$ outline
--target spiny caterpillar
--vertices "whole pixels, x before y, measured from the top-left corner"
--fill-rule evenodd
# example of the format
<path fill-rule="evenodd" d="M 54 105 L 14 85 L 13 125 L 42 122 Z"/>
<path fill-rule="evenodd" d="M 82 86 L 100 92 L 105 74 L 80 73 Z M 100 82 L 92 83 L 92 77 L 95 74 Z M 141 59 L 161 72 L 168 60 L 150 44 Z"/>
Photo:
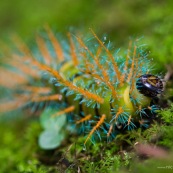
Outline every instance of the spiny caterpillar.
<path fill-rule="evenodd" d="M 84 143 L 86 144 L 88 140 L 94 141 L 100 139 L 110 141 L 115 138 L 118 133 L 125 129 L 130 130 L 140 127 L 147 128 L 152 115 L 158 110 L 158 106 L 152 103 L 153 98 L 162 93 L 163 89 L 162 79 L 156 76 L 151 74 L 152 68 L 151 60 L 147 58 L 147 53 L 143 50 L 143 46 L 138 46 L 138 40 L 130 41 L 126 55 L 120 56 L 118 51 L 111 50 L 110 46 L 110 42 L 106 43 L 99 39 L 92 29 L 90 29 L 93 36 L 89 41 L 84 41 L 79 37 L 68 34 L 69 44 L 61 44 L 49 27 L 46 27 L 48 37 L 44 38 L 37 36 L 36 40 L 38 48 L 37 52 L 31 51 L 17 36 L 14 40 L 18 51 L 6 54 L 10 59 L 6 68 L 1 67 L 1 76 L 0 85 L 6 87 L 13 91 L 14 98 L 10 101 L 6 101 L 0 105 L 2 111 L 9 111 L 21 107 L 44 110 L 41 116 L 42 124 L 45 129 L 39 140 L 44 141 L 57 138 L 56 144 L 46 148 L 53 148 L 58 146 L 64 138 L 64 129 L 86 135 L 86 139 Z"/>

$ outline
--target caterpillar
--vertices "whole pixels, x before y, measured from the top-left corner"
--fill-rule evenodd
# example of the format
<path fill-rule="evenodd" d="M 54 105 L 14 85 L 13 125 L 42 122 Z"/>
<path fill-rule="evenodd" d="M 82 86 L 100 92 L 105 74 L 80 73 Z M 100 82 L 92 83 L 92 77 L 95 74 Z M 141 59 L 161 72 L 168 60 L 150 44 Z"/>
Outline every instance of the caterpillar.
<path fill-rule="evenodd" d="M 41 117 L 43 127 L 46 129 L 39 139 L 44 142 L 57 137 L 57 142 L 47 148 L 54 148 L 60 145 L 64 138 L 64 129 L 68 130 L 75 133 L 84 134 L 86 137 L 84 144 L 91 140 L 92 142 L 103 139 L 111 142 L 119 132 L 126 130 L 131 130 L 137 128 L 147 128 L 151 120 L 159 108 L 154 103 L 154 99 L 163 92 L 163 80 L 158 76 L 152 74 L 153 66 L 152 60 L 147 57 L 148 55 L 143 46 L 138 46 L 138 39 L 129 42 L 128 49 L 125 54 L 119 55 L 119 51 L 112 50 L 110 42 L 102 41 L 91 28 L 92 37 L 89 40 L 85 41 L 79 37 L 68 33 L 68 43 L 60 43 L 51 29 L 47 25 L 46 30 L 47 36 L 43 37 L 39 36 L 36 37 L 37 47 L 37 51 L 31 51 L 23 41 L 16 36 L 14 39 L 16 50 L 11 52 L 8 48 L 6 56 L 9 57 L 5 62 L 8 66 L 1 66 L 0 70 L 1 74 L 0 85 L 12 91 L 13 98 L 10 97 L 9 100 L 1 101 L 0 108 L 1 112 L 11 111 L 21 107 L 30 108 L 34 111 L 38 109 L 43 111 Z"/>

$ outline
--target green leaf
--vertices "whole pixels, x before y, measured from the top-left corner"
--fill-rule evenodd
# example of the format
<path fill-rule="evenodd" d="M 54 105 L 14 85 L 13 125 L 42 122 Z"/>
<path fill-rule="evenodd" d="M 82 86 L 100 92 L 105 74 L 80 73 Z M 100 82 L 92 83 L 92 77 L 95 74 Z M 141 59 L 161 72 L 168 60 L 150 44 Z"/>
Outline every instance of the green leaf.
<path fill-rule="evenodd" d="M 51 116 L 55 114 L 60 110 L 56 109 L 49 108 L 47 109 L 41 114 L 40 119 L 41 126 L 45 129 L 55 129 L 53 130 L 58 131 L 65 125 L 66 121 L 66 116 L 67 115 L 63 114 L 55 117 Z"/>
<path fill-rule="evenodd" d="M 58 131 L 52 130 L 46 130 L 42 132 L 39 137 L 39 146 L 43 149 L 54 149 L 58 147 L 61 143 L 65 136 L 64 133 Z"/>

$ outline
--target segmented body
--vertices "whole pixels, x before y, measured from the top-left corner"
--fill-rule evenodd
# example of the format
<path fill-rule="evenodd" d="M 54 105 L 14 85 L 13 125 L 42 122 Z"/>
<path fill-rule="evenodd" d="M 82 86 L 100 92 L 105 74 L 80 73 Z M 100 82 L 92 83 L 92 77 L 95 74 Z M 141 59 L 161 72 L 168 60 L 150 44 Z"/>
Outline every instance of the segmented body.
<path fill-rule="evenodd" d="M 126 129 L 130 130 L 136 128 L 140 123 L 140 126 L 146 126 L 146 121 L 142 121 L 147 115 L 146 110 L 148 110 L 152 113 L 158 108 L 154 105 L 150 105 L 153 96 L 156 96 L 162 92 L 163 86 L 161 81 L 157 76 L 149 75 L 148 74 L 151 70 L 151 63 L 142 47 L 137 46 L 137 41 L 130 41 L 128 50 L 125 55 L 121 56 L 117 52 L 110 51 L 109 44 L 103 43 L 91 29 L 94 38 L 90 41 L 86 42 L 78 37 L 74 38 L 73 39 L 69 33 L 69 43 L 68 50 L 65 51 L 62 46 L 55 37 L 52 31 L 48 28 L 47 28 L 49 39 L 51 41 L 46 41 L 41 37 L 37 37 L 37 42 L 41 56 L 41 61 L 21 42 L 19 40 L 17 46 L 21 54 L 12 54 L 14 61 L 11 66 L 16 66 L 23 72 L 26 77 L 31 76 L 32 80 L 26 80 L 16 81 L 16 86 L 20 84 L 20 88 L 16 88 L 20 91 L 20 99 L 23 101 L 18 101 L 17 105 L 21 106 L 30 102 L 40 105 L 44 102 L 50 102 L 52 103 L 48 106 L 57 109 L 57 113 L 49 116 L 52 118 L 70 113 L 71 114 L 66 116 L 69 122 L 74 124 L 77 132 L 88 134 L 85 143 L 91 138 L 105 138 L 111 141 L 121 129 Z M 37 80 L 40 78 L 37 86 L 30 81 Z M 49 73 L 40 76 L 40 70 Z M 37 73 L 32 73 L 28 68 L 32 69 L 34 71 L 38 69 Z M 16 107 L 16 103 L 11 106 L 12 108 Z M 51 46 L 47 46 L 47 42 L 51 43 Z M 52 79 L 50 84 L 48 81 Z"/>

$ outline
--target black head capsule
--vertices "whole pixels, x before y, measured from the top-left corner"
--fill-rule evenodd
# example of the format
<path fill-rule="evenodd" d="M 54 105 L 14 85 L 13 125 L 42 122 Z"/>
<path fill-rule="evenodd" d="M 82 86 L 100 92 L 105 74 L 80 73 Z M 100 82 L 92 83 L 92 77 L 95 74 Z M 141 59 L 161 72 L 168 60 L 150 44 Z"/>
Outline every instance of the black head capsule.
<path fill-rule="evenodd" d="M 152 98 L 157 96 L 157 95 L 162 93 L 163 91 L 163 84 L 162 79 L 158 77 L 151 74 L 145 74 L 143 75 L 142 75 L 137 79 L 136 83 L 136 87 L 140 93 L 141 93 L 145 96 L 149 97 L 153 97 Z"/>

